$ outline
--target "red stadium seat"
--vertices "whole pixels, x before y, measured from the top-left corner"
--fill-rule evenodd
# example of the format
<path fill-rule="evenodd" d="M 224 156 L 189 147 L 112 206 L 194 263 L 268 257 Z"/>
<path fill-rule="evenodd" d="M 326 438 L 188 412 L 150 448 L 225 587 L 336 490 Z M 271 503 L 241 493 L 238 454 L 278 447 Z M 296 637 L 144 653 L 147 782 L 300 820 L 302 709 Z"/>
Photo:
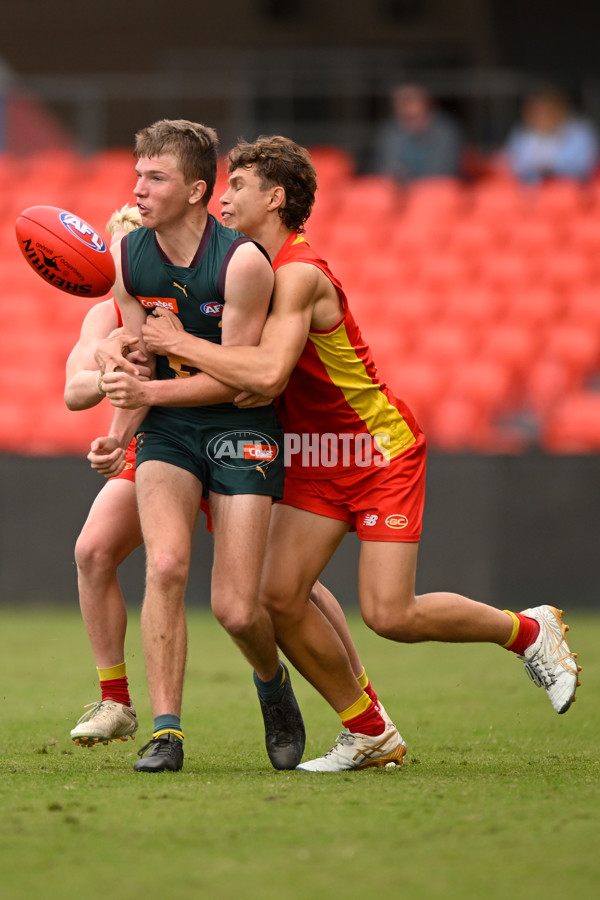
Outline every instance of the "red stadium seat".
<path fill-rule="evenodd" d="M 501 295 L 488 286 L 466 282 L 461 284 L 448 286 L 444 291 L 439 313 L 440 317 L 470 329 L 478 327 L 483 328 L 492 328 L 502 313 L 502 302 Z"/>
<path fill-rule="evenodd" d="M 455 367 L 450 379 L 450 389 L 454 395 L 465 399 L 479 407 L 486 417 L 505 412 L 510 409 L 515 400 L 515 380 L 511 368 L 494 359 L 478 358 L 462 362 Z"/>
<path fill-rule="evenodd" d="M 539 277 L 543 283 L 556 290 L 567 291 L 583 286 L 594 281 L 595 274 L 593 262 L 587 253 L 567 249 L 561 250 L 557 248 L 551 248 L 543 258 L 539 269 Z"/>
<path fill-rule="evenodd" d="M 529 214 L 531 209 L 530 192 L 513 178 L 501 176 L 483 180 L 475 184 L 472 190 L 472 202 L 471 215 L 475 221 L 485 222 L 499 232 L 508 231 L 513 222 L 520 220 L 524 215 Z"/>
<path fill-rule="evenodd" d="M 439 399 L 435 406 L 428 424 L 427 431 L 429 446 L 447 452 L 487 452 L 494 449 L 494 431 L 490 422 L 477 404 L 461 396 L 448 395 Z"/>
<path fill-rule="evenodd" d="M 473 264 L 463 256 L 447 252 L 423 254 L 417 263 L 417 275 L 418 283 L 427 289 L 447 291 L 469 283 L 473 275 Z"/>
<path fill-rule="evenodd" d="M 569 291 L 566 303 L 565 314 L 568 322 L 586 327 L 595 332 L 600 334 L 600 285 L 574 287 Z"/>
<path fill-rule="evenodd" d="M 461 364 L 474 353 L 476 347 L 475 338 L 471 331 L 456 323 L 443 322 L 441 323 L 429 323 L 418 332 L 415 341 L 415 350 L 425 359 L 445 369 Z"/>
<path fill-rule="evenodd" d="M 479 261 L 477 277 L 480 283 L 499 290 L 513 290 L 533 283 L 538 274 L 531 258 L 525 254 L 495 250 L 482 257 Z"/>
<path fill-rule="evenodd" d="M 503 318 L 518 325 L 524 325 L 530 328 L 537 328 L 549 326 L 555 327 L 565 312 L 566 301 L 563 293 L 547 285 L 535 284 L 523 287 L 515 286 L 513 290 L 503 292 L 502 296 L 503 312 Z"/>
<path fill-rule="evenodd" d="M 557 223 L 563 228 L 571 221 L 586 211 L 592 200 L 591 192 L 587 186 L 583 186 L 574 179 L 553 179 L 536 186 L 532 193 L 533 208 L 537 215 Z"/>
<path fill-rule="evenodd" d="M 480 221 L 467 214 L 465 217 L 459 218 L 450 231 L 448 238 L 448 250 L 456 255 L 461 255 L 471 262 L 477 259 L 483 254 L 490 252 L 499 243 L 499 237 L 494 222 Z"/>
<path fill-rule="evenodd" d="M 509 369 L 517 376 L 521 376 L 526 369 L 537 356 L 542 336 L 522 323 L 514 322 L 502 322 L 482 334 L 478 349 L 478 353 L 486 359 L 494 360 Z"/>
<path fill-rule="evenodd" d="M 542 447 L 551 453 L 600 453 L 600 392 L 583 391 L 566 397 L 555 408 L 542 428 L 541 439 Z"/>
<path fill-rule="evenodd" d="M 406 202 L 405 215 L 413 221 L 421 219 L 436 219 L 443 218 L 453 220 L 457 220 L 467 208 L 468 195 L 459 179 L 442 177 L 437 178 L 432 177 L 412 182 L 406 193 Z"/>
<path fill-rule="evenodd" d="M 572 367 L 557 359 L 542 358 L 533 362 L 525 371 L 523 385 L 523 404 L 537 415 L 543 417 L 559 403 L 563 398 L 580 385 L 583 380 L 581 374 L 573 371 Z"/>
<path fill-rule="evenodd" d="M 507 245 L 511 251 L 519 253 L 531 253 L 535 254 L 553 250 L 561 238 L 560 233 L 553 222 L 547 218 L 536 215 L 513 219 L 506 233 Z"/>
<path fill-rule="evenodd" d="M 550 333 L 544 343 L 543 350 L 545 356 L 550 359 L 555 359 L 570 367 L 574 373 L 591 374 L 600 368 L 600 333 L 594 331 L 583 325 L 565 324 Z"/>
<path fill-rule="evenodd" d="M 444 383 L 444 370 L 433 361 L 409 356 L 405 358 L 396 358 L 395 363 L 391 360 L 387 361 L 383 374 L 392 389 L 411 409 L 423 428 L 431 417 L 433 409 L 439 399 Z"/>

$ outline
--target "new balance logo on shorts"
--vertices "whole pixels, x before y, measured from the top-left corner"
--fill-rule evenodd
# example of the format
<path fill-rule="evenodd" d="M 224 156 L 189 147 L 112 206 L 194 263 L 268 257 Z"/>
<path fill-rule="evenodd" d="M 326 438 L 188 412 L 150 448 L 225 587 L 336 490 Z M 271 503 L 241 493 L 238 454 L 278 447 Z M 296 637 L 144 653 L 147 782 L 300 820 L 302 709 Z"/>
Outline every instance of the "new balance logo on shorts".
<path fill-rule="evenodd" d="M 376 525 L 379 517 L 376 513 L 368 513 L 364 515 L 363 522 L 363 526 L 371 526 L 371 527 Z"/>

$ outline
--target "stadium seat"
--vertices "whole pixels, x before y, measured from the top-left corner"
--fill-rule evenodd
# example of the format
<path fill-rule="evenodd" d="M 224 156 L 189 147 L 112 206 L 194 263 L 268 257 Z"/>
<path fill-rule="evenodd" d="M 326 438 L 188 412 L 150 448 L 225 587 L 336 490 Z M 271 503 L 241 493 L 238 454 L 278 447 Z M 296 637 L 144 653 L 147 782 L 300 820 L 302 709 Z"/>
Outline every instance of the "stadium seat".
<path fill-rule="evenodd" d="M 532 193 L 533 208 L 536 214 L 558 225 L 563 228 L 586 210 L 591 203 L 592 197 L 590 190 L 574 179 L 562 179 L 558 178 L 546 181 L 536 186 Z"/>
<path fill-rule="evenodd" d="M 461 255 L 442 251 L 438 253 L 422 254 L 417 263 L 417 275 L 418 283 L 424 288 L 434 290 L 444 290 L 455 289 L 464 284 L 468 284 L 472 280 L 474 267 L 472 261 Z"/>
<path fill-rule="evenodd" d="M 469 261 L 479 258 L 482 254 L 490 252 L 499 243 L 499 237 L 494 222 L 480 221 L 467 215 L 458 219 L 450 231 L 448 237 L 448 251 L 463 256 Z"/>
<path fill-rule="evenodd" d="M 428 323 L 420 329 L 415 338 L 415 349 L 422 357 L 446 370 L 462 363 L 473 354 L 476 346 L 474 333 L 457 323 L 443 322 L 439 323 Z"/>
<path fill-rule="evenodd" d="M 535 254 L 543 253 L 547 251 L 552 252 L 561 239 L 561 233 L 554 223 L 547 218 L 540 215 L 518 217 L 512 220 L 506 232 L 507 245 L 510 250 L 518 253 Z"/>
<path fill-rule="evenodd" d="M 491 424 L 478 405 L 461 396 L 447 395 L 438 400 L 429 419 L 427 432 L 429 445 L 436 449 L 447 452 L 486 452 L 494 448 L 494 432 Z"/>
<path fill-rule="evenodd" d="M 401 190 L 395 180 L 384 176 L 370 175 L 363 175 L 350 180 L 344 185 L 344 189 L 338 196 L 335 213 L 339 220 L 347 220 L 351 219 L 357 222 L 368 222 L 370 227 L 375 227 L 381 230 L 384 226 L 389 228 L 389 217 L 399 211 L 401 200 Z"/>
<path fill-rule="evenodd" d="M 545 356 L 550 359 L 555 359 L 570 367 L 574 373 L 591 374 L 600 369 L 600 333 L 589 329 L 584 325 L 570 324 L 564 323 L 560 328 L 556 328 L 549 334 L 544 342 L 543 351 Z"/>
<path fill-rule="evenodd" d="M 417 357 L 413 355 L 405 358 L 398 357 L 394 360 L 387 360 L 382 372 L 387 382 L 396 395 L 406 402 L 420 423 L 423 428 L 431 417 L 433 409 L 439 399 L 444 383 L 444 370 L 434 361 Z"/>
<path fill-rule="evenodd" d="M 564 291 L 569 291 L 573 289 L 593 282 L 597 276 L 594 270 L 593 263 L 588 254 L 569 249 L 559 250 L 555 248 L 548 252 L 540 262 L 539 275 L 542 282 L 557 290 Z"/>
<path fill-rule="evenodd" d="M 541 434 L 541 446 L 547 451 L 554 453 L 578 454 L 596 453 L 600 452 L 600 392 L 582 391 L 565 397 L 555 408 L 543 426 Z"/>
<path fill-rule="evenodd" d="M 335 190 L 348 181 L 354 174 L 355 164 L 352 155 L 341 148 L 330 146 L 315 146 L 310 148 L 311 161 L 316 171 L 319 190 L 324 193 Z"/>
<path fill-rule="evenodd" d="M 596 333 L 600 333 L 600 284 L 587 286 L 575 286 L 568 293 L 565 305 L 565 315 L 567 321 L 588 328 Z"/>
<path fill-rule="evenodd" d="M 537 416 L 543 418 L 568 394 L 581 386 L 584 377 L 563 361 L 555 358 L 542 357 L 527 367 L 524 373 L 522 385 L 522 404 Z"/>
<path fill-rule="evenodd" d="M 486 223 L 498 232 L 503 232 L 509 229 L 514 221 L 518 221 L 524 215 L 529 214 L 531 209 L 530 192 L 517 181 L 511 177 L 500 176 L 482 180 L 474 185 L 471 192 L 472 198 L 470 214 L 473 220 Z"/>
<path fill-rule="evenodd" d="M 406 193 L 406 215 L 414 221 L 420 218 L 449 218 L 453 220 L 459 217 L 467 207 L 468 194 L 459 179 L 448 177 L 429 177 L 411 183 Z"/>
<path fill-rule="evenodd" d="M 496 325 L 482 334 L 478 347 L 478 353 L 483 357 L 497 362 L 512 371 L 517 377 L 521 376 L 537 355 L 542 337 L 537 331 L 522 323 L 506 321 Z"/>
<path fill-rule="evenodd" d="M 564 237 L 565 246 L 576 251 L 588 254 L 593 254 L 597 257 L 600 252 L 600 217 L 597 209 L 577 216 L 571 223 Z"/>
<path fill-rule="evenodd" d="M 507 290 L 502 293 L 502 314 L 505 321 L 527 326 L 531 328 L 550 327 L 556 327 L 565 311 L 566 301 L 564 294 L 552 286 L 546 285 L 533 284 L 525 287 L 514 286 L 512 290 Z"/>
<path fill-rule="evenodd" d="M 440 304 L 439 315 L 441 319 L 461 325 L 467 329 L 480 328 L 492 328 L 502 313 L 502 301 L 500 293 L 485 285 L 466 282 L 446 286 L 442 293 L 442 299 Z"/>
<path fill-rule="evenodd" d="M 458 363 L 451 374 L 449 380 L 449 389 L 454 395 L 464 398 L 478 407 L 485 416 L 496 415 L 508 411 L 515 400 L 515 380 L 511 368 L 497 360 L 478 357 Z"/>
<path fill-rule="evenodd" d="M 495 250 L 481 257 L 478 262 L 477 278 L 480 283 L 499 290 L 513 290 L 533 283 L 538 274 L 531 258 L 524 253 L 510 252 Z"/>

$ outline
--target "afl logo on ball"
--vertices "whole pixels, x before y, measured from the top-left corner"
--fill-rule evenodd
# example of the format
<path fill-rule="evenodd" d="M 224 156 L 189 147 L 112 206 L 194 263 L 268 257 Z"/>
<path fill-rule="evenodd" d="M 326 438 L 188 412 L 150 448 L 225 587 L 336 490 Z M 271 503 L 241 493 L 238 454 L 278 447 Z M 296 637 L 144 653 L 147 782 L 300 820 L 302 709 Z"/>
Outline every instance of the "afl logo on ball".
<path fill-rule="evenodd" d="M 87 222 L 71 213 L 65 211 L 60 214 L 60 220 L 63 225 L 70 233 L 87 246 L 99 252 L 106 252 L 106 246 L 102 238 Z"/>
<path fill-rule="evenodd" d="M 218 317 L 222 315 L 223 309 L 223 304 L 217 301 L 208 302 L 201 305 L 200 309 L 203 314 L 214 317 Z"/>
<path fill-rule="evenodd" d="M 404 528 L 408 525 L 408 520 L 406 516 L 398 514 L 388 516 L 385 520 L 385 523 L 388 527 L 399 530 Z"/>

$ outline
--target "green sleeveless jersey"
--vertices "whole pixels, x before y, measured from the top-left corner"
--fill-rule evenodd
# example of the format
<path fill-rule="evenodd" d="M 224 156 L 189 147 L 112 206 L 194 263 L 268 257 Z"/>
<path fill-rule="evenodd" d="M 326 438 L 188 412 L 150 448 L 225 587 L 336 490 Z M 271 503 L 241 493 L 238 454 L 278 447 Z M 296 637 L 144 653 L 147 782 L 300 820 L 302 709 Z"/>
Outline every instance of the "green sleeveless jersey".
<path fill-rule="evenodd" d="M 125 288 L 150 314 L 154 308 L 161 306 L 176 314 L 189 334 L 217 343 L 221 343 L 221 323 L 224 304 L 224 289 L 227 267 L 233 253 L 239 245 L 251 240 L 239 232 L 225 227 L 209 214 L 205 230 L 195 255 L 189 267 L 173 265 L 159 245 L 154 232 L 142 227 L 127 234 L 121 241 L 122 270 Z M 175 357 L 157 356 L 156 377 L 161 380 L 192 375 L 199 371 Z M 164 411 L 176 409 L 185 417 L 202 415 L 209 418 L 211 413 L 240 411 L 231 403 L 222 403 L 207 407 L 187 408 L 164 407 Z M 254 413 L 259 420 L 263 417 L 257 408 Z M 264 418 L 270 421 L 273 417 L 272 412 Z"/>

